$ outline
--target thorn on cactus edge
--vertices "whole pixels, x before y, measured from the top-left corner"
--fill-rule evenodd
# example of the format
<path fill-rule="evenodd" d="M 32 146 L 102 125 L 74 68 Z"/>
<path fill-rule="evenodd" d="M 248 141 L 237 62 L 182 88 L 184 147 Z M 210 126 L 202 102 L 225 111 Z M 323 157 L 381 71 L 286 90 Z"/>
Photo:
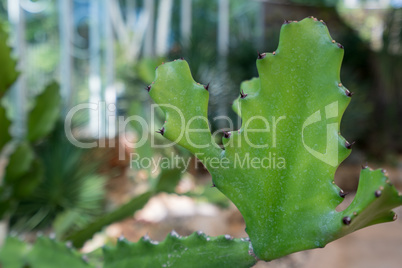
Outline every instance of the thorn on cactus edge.
<path fill-rule="evenodd" d="M 342 221 L 345 225 L 349 225 L 351 222 L 351 218 L 348 216 L 344 216 L 346 217 L 343 217 Z"/>
<path fill-rule="evenodd" d="M 118 239 L 118 241 L 124 241 L 125 239 L 125 238 L 122 234 Z"/>
<path fill-rule="evenodd" d="M 350 92 L 350 91 L 346 89 L 346 91 L 345 92 L 348 97 L 352 97 L 354 94 L 354 92 Z"/>
<path fill-rule="evenodd" d="M 149 93 L 151 89 L 151 85 L 147 85 L 149 86 L 146 86 L 145 90 L 146 89 Z"/>
<path fill-rule="evenodd" d="M 259 53 L 257 50 L 258 55 L 257 59 L 262 59 L 266 57 L 266 53 Z"/>
<path fill-rule="evenodd" d="M 319 21 L 324 25 L 326 25 L 326 23 L 322 20 Z"/>
<path fill-rule="evenodd" d="M 224 138 L 228 139 L 231 135 L 231 132 L 229 132 L 223 131 L 223 134 Z"/>
<path fill-rule="evenodd" d="M 87 255 L 82 255 L 82 257 L 81 257 L 84 262 L 87 263 L 89 262 L 89 259 Z"/>
<path fill-rule="evenodd" d="M 347 193 L 342 190 L 340 190 L 339 195 L 340 197 L 345 198 L 345 196 L 349 193 Z"/>
<path fill-rule="evenodd" d="M 170 233 L 171 236 L 174 237 L 178 238 L 181 236 L 174 230 L 173 229 Z"/>
<path fill-rule="evenodd" d="M 271 53 L 274 55 L 276 55 L 276 51 L 275 51 Z"/>
<path fill-rule="evenodd" d="M 148 234 L 146 234 L 142 237 L 143 241 L 150 241 L 151 240 Z"/>
<path fill-rule="evenodd" d="M 245 94 L 243 91 L 243 89 L 241 89 L 240 94 L 241 99 L 243 99 L 249 94 Z"/>
<path fill-rule="evenodd" d="M 393 221 L 396 221 L 398 217 L 398 215 L 396 214 L 394 214 L 393 219 Z"/>
<path fill-rule="evenodd" d="M 213 181 L 211 188 L 212 188 L 216 187 L 215 183 Z"/>
<path fill-rule="evenodd" d="M 347 149 L 351 149 L 353 144 L 355 144 L 355 142 L 350 143 L 347 141 L 345 141 L 345 146 Z"/>
<path fill-rule="evenodd" d="M 210 83 L 206 84 L 208 85 L 204 85 L 205 90 L 207 90 L 208 91 Z"/>
<path fill-rule="evenodd" d="M 65 243 L 66 247 L 71 249 L 73 246 L 72 241 L 68 241 Z"/>
<path fill-rule="evenodd" d="M 382 192 L 383 191 L 378 190 L 376 191 L 375 192 L 375 197 L 377 197 L 377 198 L 381 196 Z"/>
<path fill-rule="evenodd" d="M 163 127 L 159 130 L 155 132 L 158 133 L 162 135 L 164 135 L 165 131 L 164 127 Z"/>
<path fill-rule="evenodd" d="M 344 49 L 343 44 L 342 46 L 339 42 L 337 45 L 337 46 L 342 49 Z"/>
<path fill-rule="evenodd" d="M 285 19 L 283 24 L 289 24 L 291 21 L 286 20 Z"/>
<path fill-rule="evenodd" d="M 233 239 L 232 236 L 231 236 L 228 234 L 227 234 L 224 236 L 226 240 L 232 240 Z"/>
<path fill-rule="evenodd" d="M 364 165 L 362 165 L 362 169 L 368 169 L 368 164 L 367 163 Z"/>

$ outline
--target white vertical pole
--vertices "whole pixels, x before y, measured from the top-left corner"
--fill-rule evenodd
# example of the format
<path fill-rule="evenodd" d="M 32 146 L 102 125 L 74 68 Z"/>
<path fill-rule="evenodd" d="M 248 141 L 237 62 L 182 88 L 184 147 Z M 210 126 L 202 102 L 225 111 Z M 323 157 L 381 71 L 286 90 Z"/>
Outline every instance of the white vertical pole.
<path fill-rule="evenodd" d="M 190 42 L 192 23 L 192 0 L 181 0 L 181 28 L 180 26 L 181 32 L 181 36 L 183 47 L 188 48 Z"/>
<path fill-rule="evenodd" d="M 90 19 L 89 48 L 90 52 L 89 65 L 89 79 L 90 103 L 98 104 L 98 111 L 90 110 L 89 118 L 90 130 L 93 137 L 104 138 L 104 116 L 103 105 L 101 105 L 102 98 L 101 95 L 101 86 L 100 67 L 101 63 L 100 56 L 100 42 L 99 19 L 100 12 L 99 11 L 99 0 L 91 0 L 90 3 L 89 17 Z M 102 144 L 99 145 L 102 147 Z"/>
<path fill-rule="evenodd" d="M 20 72 L 19 78 L 11 90 L 11 95 L 12 101 L 15 106 L 15 115 L 16 113 L 14 135 L 18 138 L 23 139 L 26 133 L 26 90 L 25 63 L 25 53 L 26 49 L 25 44 L 25 21 L 24 10 L 21 8 L 19 0 L 8 0 L 8 16 L 13 28 L 12 32 L 16 33 L 12 41 L 12 44 L 18 58 L 18 65 L 17 67 Z"/>
<path fill-rule="evenodd" d="M 156 32 L 156 46 L 155 50 L 157 55 L 160 56 L 165 56 L 168 52 L 169 46 L 168 41 L 170 30 L 171 24 L 171 20 L 173 1 L 171 0 L 160 0 L 159 4 L 158 13 L 157 27 Z"/>
<path fill-rule="evenodd" d="M 112 28 L 112 21 L 110 12 L 111 8 L 111 0 L 104 0 L 104 10 L 103 8 L 104 16 L 104 27 L 105 49 L 105 88 L 105 96 L 104 96 L 107 107 L 106 111 L 107 119 L 107 138 L 113 138 L 116 134 L 116 91 L 114 85 L 115 72 L 114 67 L 115 67 L 114 60 L 114 38 Z M 110 146 L 114 146 L 114 144 L 109 144 Z M 133 12 L 133 10 L 130 11 Z"/>
<path fill-rule="evenodd" d="M 58 0 L 59 13 L 60 51 L 60 71 L 61 93 L 62 98 L 64 101 L 63 113 L 66 114 L 68 109 L 72 106 L 73 95 L 72 88 L 72 49 L 71 45 L 72 37 L 72 10 L 71 1 L 62 0 Z"/>
<path fill-rule="evenodd" d="M 154 44 L 154 22 L 155 18 L 154 14 L 155 10 L 155 4 L 154 0 L 144 0 L 144 11 L 148 13 L 148 17 L 149 19 L 145 37 L 144 46 L 144 55 L 148 57 L 153 56 L 153 51 L 155 47 Z"/>

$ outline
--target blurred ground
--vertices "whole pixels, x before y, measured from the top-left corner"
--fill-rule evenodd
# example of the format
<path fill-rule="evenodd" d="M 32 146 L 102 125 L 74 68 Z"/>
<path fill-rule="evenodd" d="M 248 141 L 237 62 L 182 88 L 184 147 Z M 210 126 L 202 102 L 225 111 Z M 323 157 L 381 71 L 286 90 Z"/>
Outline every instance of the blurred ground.
<path fill-rule="evenodd" d="M 148 204 L 132 218 L 111 225 L 105 230 L 106 235 L 97 235 L 91 242 L 86 244 L 83 250 L 87 252 L 105 243 L 105 237 L 111 237 L 116 239 L 123 234 L 129 241 L 137 241 L 142 236 L 147 234 L 154 240 L 163 240 L 168 232 L 174 229 L 181 235 L 188 235 L 197 230 L 201 230 L 208 235 L 215 236 L 225 234 L 229 234 L 235 237 L 246 237 L 245 225 L 241 215 L 233 204 L 226 210 L 210 203 L 198 202 L 189 197 L 162 193 L 152 198 Z M 374 226 L 361 230 L 329 244 L 324 248 L 295 253 L 284 258 L 270 262 L 260 262 L 254 267 L 261 268 L 284 268 L 299 267 L 303 268 L 328 267 L 363 268 L 380 267 L 395 268 L 402 267 L 402 207 L 395 210 L 401 217 L 394 222 Z M 345 165 L 340 167 L 336 175 L 336 182 L 348 191 L 357 184 L 354 179 L 360 172 L 360 166 Z M 120 198 L 123 203 L 126 195 L 131 191 L 126 177 L 122 176 L 114 179 L 113 183 L 114 187 L 109 190 L 110 194 L 116 202 Z M 391 180 L 399 190 L 402 190 L 402 169 L 397 167 L 388 167 L 387 171 Z M 352 193 L 346 197 L 344 202 L 340 206 L 341 210 L 353 201 L 354 194 Z"/>

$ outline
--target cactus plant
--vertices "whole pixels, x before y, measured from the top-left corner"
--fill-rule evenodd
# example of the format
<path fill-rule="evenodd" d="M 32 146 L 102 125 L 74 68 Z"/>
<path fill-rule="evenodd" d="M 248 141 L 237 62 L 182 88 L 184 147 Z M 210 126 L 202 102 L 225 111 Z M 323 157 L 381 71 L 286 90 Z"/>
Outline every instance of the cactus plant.
<path fill-rule="evenodd" d="M 161 65 L 158 69 L 155 81 L 147 88 L 151 96 L 166 114 L 166 121 L 158 132 L 192 152 L 202 161 L 212 175 L 213 185 L 235 203 L 245 219 L 249 239 L 233 239 L 228 236 L 208 237 L 201 233 L 195 233 L 184 239 L 173 232 L 160 244 L 145 237 L 135 244 L 120 238 L 115 247 L 104 246 L 103 253 L 105 267 L 125 267 L 130 266 L 157 267 L 250 267 L 259 259 L 268 261 L 298 251 L 319 247 L 359 229 L 375 224 L 394 220 L 396 215 L 390 209 L 402 205 L 402 197 L 391 184 L 384 170 L 372 170 L 365 166 L 361 172 L 358 190 L 353 201 L 345 210 L 338 212 L 336 208 L 346 195 L 334 182 L 334 173 L 339 164 L 350 154 L 352 145 L 339 134 L 340 119 L 353 94 L 340 82 L 340 69 L 344 48 L 331 38 L 324 22 L 311 17 L 298 22 L 286 21 L 282 27 L 279 45 L 275 52 L 258 54 L 257 65 L 260 77 L 244 82 L 241 86 L 239 97 L 232 106 L 244 122 L 239 131 L 223 132 L 223 148 L 214 143 L 214 134 L 210 133 L 207 117 L 208 87 L 195 82 L 185 60 L 178 60 Z M 8 252 L 20 247 L 20 255 L 28 266 L 45 267 L 59 263 L 81 266 L 94 266 L 81 260 L 79 254 L 58 242 L 40 237 L 30 252 L 25 245 L 14 238 L 10 238 L 0 252 L 0 261 L 19 267 L 23 264 L 10 260 Z M 52 259 L 46 254 L 50 249 L 58 259 Z"/>
<path fill-rule="evenodd" d="M 234 103 L 234 109 L 241 116 L 243 123 L 239 131 L 225 132 L 222 139 L 224 150 L 214 143 L 207 120 L 208 87 L 194 82 L 186 60 L 178 60 L 161 65 L 156 72 L 156 79 L 148 88 L 151 96 L 166 114 L 166 121 L 159 132 L 165 137 L 188 149 L 202 161 L 212 175 L 213 185 L 231 199 L 243 215 L 254 252 L 258 258 L 268 261 L 298 251 L 321 247 L 334 240 L 359 229 L 378 223 L 391 221 L 396 218 L 391 209 L 402 204 L 402 199 L 382 170 L 362 169 L 356 197 L 347 209 L 338 213 L 335 208 L 343 201 L 344 193 L 334 182 L 334 175 L 338 166 L 351 152 L 352 143 L 345 140 L 339 133 L 340 120 L 353 94 L 340 81 L 340 70 L 344 47 L 332 39 L 324 22 L 311 17 L 300 21 L 286 21 L 281 29 L 279 45 L 275 52 L 259 54 L 257 60 L 258 77 L 242 83 L 239 97 Z"/>

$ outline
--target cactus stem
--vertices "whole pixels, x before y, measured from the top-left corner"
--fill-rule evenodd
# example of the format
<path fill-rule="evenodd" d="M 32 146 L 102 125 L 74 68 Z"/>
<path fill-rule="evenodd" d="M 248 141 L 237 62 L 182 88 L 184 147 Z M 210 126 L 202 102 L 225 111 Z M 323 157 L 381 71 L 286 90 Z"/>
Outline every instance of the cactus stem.
<path fill-rule="evenodd" d="M 163 126 L 160 130 L 156 131 L 156 133 L 158 133 L 162 135 L 163 136 L 165 132 L 165 130 Z"/>
<path fill-rule="evenodd" d="M 224 138 L 228 139 L 231 135 L 231 132 L 229 132 L 223 131 L 223 134 Z"/>
<path fill-rule="evenodd" d="M 351 222 L 351 218 L 348 216 L 344 216 L 346 217 L 343 217 L 342 221 L 345 225 L 349 225 Z"/>
<path fill-rule="evenodd" d="M 243 91 L 243 89 L 241 89 L 240 94 L 241 99 L 243 99 L 249 94 L 245 94 Z"/>
<path fill-rule="evenodd" d="M 342 191 L 344 190 L 340 190 L 339 195 L 340 197 L 345 198 L 345 196 L 349 193 Z"/>
<path fill-rule="evenodd" d="M 146 86 L 146 89 L 149 93 L 151 89 L 151 85 L 147 85 L 149 86 Z"/>
<path fill-rule="evenodd" d="M 262 59 L 266 57 L 266 53 L 259 53 L 257 50 L 258 55 L 257 59 Z"/>
<path fill-rule="evenodd" d="M 376 191 L 375 192 L 375 197 L 377 197 L 377 198 L 381 196 L 382 192 L 383 191 L 378 190 Z"/>
<path fill-rule="evenodd" d="M 339 42 L 337 45 L 340 49 L 344 49 L 343 44 L 342 46 Z"/>
<path fill-rule="evenodd" d="M 345 141 L 345 146 L 347 149 L 351 149 L 352 147 L 355 143 L 355 141 L 351 143 L 350 143 L 347 141 Z"/>

